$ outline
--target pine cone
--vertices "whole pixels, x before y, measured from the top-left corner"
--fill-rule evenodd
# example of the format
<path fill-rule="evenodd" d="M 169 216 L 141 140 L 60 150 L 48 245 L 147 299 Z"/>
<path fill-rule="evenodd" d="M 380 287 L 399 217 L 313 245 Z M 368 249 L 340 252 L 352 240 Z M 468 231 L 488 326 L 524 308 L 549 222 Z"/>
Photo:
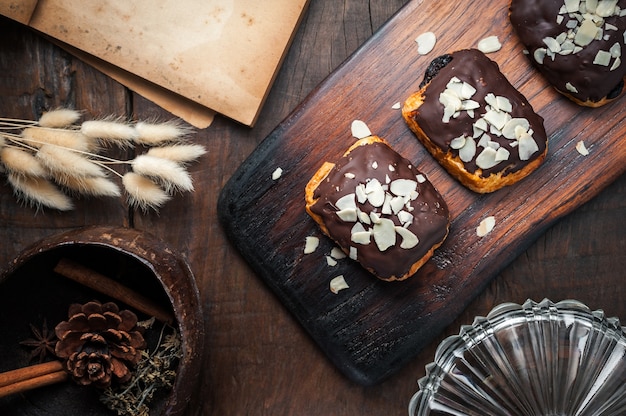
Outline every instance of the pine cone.
<path fill-rule="evenodd" d="M 61 322 L 56 326 L 55 331 L 58 341 L 55 348 L 55 352 L 58 357 L 65 360 L 65 366 L 76 382 L 82 385 L 93 385 L 100 388 L 107 388 L 114 379 L 122 383 L 129 380 L 132 374 L 129 367 L 134 367 L 141 358 L 141 350 L 146 347 L 146 343 L 137 326 L 137 317 L 133 312 L 126 310 L 120 311 L 117 305 L 111 302 L 103 304 L 93 300 L 83 305 L 77 304 L 71 305 L 68 312 L 69 320 Z"/>

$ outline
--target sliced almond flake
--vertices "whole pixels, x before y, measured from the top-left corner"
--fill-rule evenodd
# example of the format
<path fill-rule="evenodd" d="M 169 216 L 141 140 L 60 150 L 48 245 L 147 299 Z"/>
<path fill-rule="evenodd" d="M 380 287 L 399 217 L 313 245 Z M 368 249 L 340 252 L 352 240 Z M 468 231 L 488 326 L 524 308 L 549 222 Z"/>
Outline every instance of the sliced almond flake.
<path fill-rule="evenodd" d="M 501 147 L 497 149 L 495 157 L 496 162 L 500 162 L 503 161 L 508 160 L 510 156 L 510 152 L 505 148 Z"/>
<path fill-rule="evenodd" d="M 534 51 L 533 56 L 533 57 L 538 64 L 543 64 L 544 62 L 547 50 L 544 48 L 538 48 Z"/>
<path fill-rule="evenodd" d="M 348 289 L 349 287 L 343 275 L 339 275 L 334 278 L 330 281 L 330 291 L 335 294 L 338 294 L 340 290 Z"/>
<path fill-rule="evenodd" d="M 565 8 L 567 13 L 574 13 L 579 11 L 579 8 L 580 0 L 565 0 L 564 2 Z"/>
<path fill-rule="evenodd" d="M 525 118 L 511 118 L 505 125 L 502 129 L 502 133 L 505 138 L 510 139 L 515 139 L 519 136 L 516 133 L 518 127 L 522 128 L 524 132 L 527 132 L 530 127 L 529 121 Z"/>
<path fill-rule="evenodd" d="M 364 224 L 369 225 L 371 224 L 371 220 L 369 215 L 365 212 L 361 211 L 359 211 L 358 216 L 359 221 Z"/>
<path fill-rule="evenodd" d="M 506 124 L 510 120 L 510 116 L 505 112 L 494 110 L 488 110 L 483 117 L 488 123 L 496 128 L 496 129 L 501 130 Z"/>
<path fill-rule="evenodd" d="M 488 130 L 488 126 L 487 121 L 483 118 L 481 117 L 473 123 L 473 137 L 476 138 L 478 137 Z"/>
<path fill-rule="evenodd" d="M 356 194 L 352 193 L 344 196 L 338 199 L 335 204 L 335 207 L 340 211 L 347 209 L 356 209 L 355 195 Z"/>
<path fill-rule="evenodd" d="M 550 37 L 546 37 L 542 39 L 544 43 L 551 52 L 558 52 L 561 50 L 561 46 L 559 42 L 554 38 Z"/>
<path fill-rule="evenodd" d="M 337 260 L 346 258 L 346 254 L 338 247 L 333 247 L 331 250 L 330 255 L 332 258 L 337 259 Z"/>
<path fill-rule="evenodd" d="M 399 102 L 397 102 L 393 104 L 391 108 L 394 109 L 400 109 L 401 107 L 401 103 Z"/>
<path fill-rule="evenodd" d="M 349 179 L 353 179 L 357 176 L 353 173 L 348 172 L 344 174 L 344 178 L 345 177 Z"/>
<path fill-rule="evenodd" d="M 477 144 L 478 147 L 488 147 L 488 144 L 491 139 L 491 137 L 487 134 L 483 134 L 480 138 Z"/>
<path fill-rule="evenodd" d="M 501 96 L 496 96 L 496 100 L 498 107 L 501 111 L 508 112 L 510 113 L 512 110 L 512 105 L 510 101 L 507 97 Z"/>
<path fill-rule="evenodd" d="M 279 179 L 281 176 L 283 172 L 282 168 L 278 167 L 279 168 L 276 168 L 272 174 L 272 179 L 275 180 Z"/>
<path fill-rule="evenodd" d="M 358 252 L 356 247 L 350 247 L 349 250 L 349 258 L 356 261 L 358 260 Z"/>
<path fill-rule="evenodd" d="M 357 211 L 358 210 L 349 208 L 347 209 L 341 210 L 336 212 L 336 214 L 342 221 L 347 222 L 356 222 L 357 220 Z"/>
<path fill-rule="evenodd" d="M 379 223 L 381 219 L 380 216 L 375 212 L 373 211 L 369 214 L 371 222 L 375 224 Z"/>
<path fill-rule="evenodd" d="M 368 231 L 362 231 L 358 232 L 355 232 L 351 234 L 351 241 L 354 243 L 359 244 L 366 245 L 370 244 L 372 232 Z"/>
<path fill-rule="evenodd" d="M 373 237 L 376 244 L 378 248 L 381 252 L 385 251 L 396 244 L 396 238 L 395 225 L 393 221 L 389 219 L 385 218 L 381 218 L 379 222 L 374 224 L 372 232 Z"/>
<path fill-rule="evenodd" d="M 403 178 L 394 180 L 390 183 L 390 190 L 394 195 L 399 196 L 404 196 L 411 195 L 417 188 L 417 182 L 413 180 L 409 179 L 401 179 Z"/>
<path fill-rule="evenodd" d="M 360 139 L 371 136 L 372 134 L 369 128 L 366 124 L 366 123 L 360 120 L 353 120 L 351 126 L 351 130 L 352 136 L 358 139 Z"/>
<path fill-rule="evenodd" d="M 427 54 L 432 51 L 436 43 L 436 35 L 432 32 L 426 32 L 419 35 L 415 40 L 418 45 L 418 51 L 417 49 L 418 54 L 423 55 Z"/>
<path fill-rule="evenodd" d="M 314 252 L 317 248 L 319 245 L 319 238 L 314 236 L 307 236 L 305 240 L 304 254 L 310 254 Z"/>
<path fill-rule="evenodd" d="M 462 161 L 467 163 L 471 161 L 474 157 L 476 153 L 476 144 L 473 138 L 467 138 L 465 144 L 459 151 L 459 156 Z"/>
<path fill-rule="evenodd" d="M 584 47 L 591 43 L 595 38 L 597 34 L 598 29 L 595 23 L 590 19 L 584 19 L 578 29 L 574 38 L 574 43 L 579 46 Z"/>
<path fill-rule="evenodd" d="M 365 191 L 367 195 L 367 200 L 372 206 L 377 207 L 381 207 L 384 202 L 385 198 L 385 192 L 380 183 L 377 179 L 373 179 L 367 183 L 365 187 Z"/>
<path fill-rule="evenodd" d="M 365 190 L 365 185 L 361 183 L 355 187 L 355 194 L 358 202 L 361 204 L 365 203 L 366 200 L 367 202 L 367 194 Z"/>
<path fill-rule="evenodd" d="M 476 230 L 477 236 L 479 237 L 483 237 L 490 233 L 493 229 L 495 226 L 496 221 L 494 216 L 491 216 L 484 218 L 480 223 Z"/>
<path fill-rule="evenodd" d="M 494 35 L 495 36 L 487 36 L 486 38 L 482 39 L 478 42 L 478 50 L 484 53 L 490 53 L 498 51 L 502 48 L 502 45 L 498 39 L 498 37 Z"/>
<path fill-rule="evenodd" d="M 605 66 L 609 66 L 611 59 L 611 54 L 608 52 L 603 50 L 599 50 L 596 55 L 593 61 L 593 64 L 598 65 Z"/>
<path fill-rule="evenodd" d="M 585 144 L 582 140 L 576 143 L 576 149 L 581 155 L 585 156 L 589 155 L 589 152 L 585 145 Z"/>
<path fill-rule="evenodd" d="M 614 15 L 618 0 L 600 0 L 595 10 L 595 14 L 601 17 L 609 17 Z"/>
<path fill-rule="evenodd" d="M 569 82 L 567 82 L 565 86 L 567 90 L 573 93 L 578 93 L 578 91 L 575 86 L 574 86 Z"/>
<path fill-rule="evenodd" d="M 455 138 L 451 140 L 450 145 L 451 148 L 454 149 L 460 149 L 465 145 L 466 137 L 463 135 L 460 136 Z"/>
<path fill-rule="evenodd" d="M 498 150 L 500 148 L 500 144 L 497 142 L 489 140 L 486 147 L 493 148 L 491 149 Z"/>
<path fill-rule="evenodd" d="M 392 197 L 390 201 L 390 208 L 393 214 L 397 214 L 399 212 L 403 209 L 405 205 L 405 201 L 404 198 L 400 197 Z"/>
<path fill-rule="evenodd" d="M 617 42 L 613 44 L 609 50 L 609 54 L 610 53 L 612 57 L 617 58 L 621 56 L 621 45 Z"/>
<path fill-rule="evenodd" d="M 338 263 L 336 259 L 330 256 L 325 256 L 326 261 L 328 266 L 333 267 L 337 265 Z"/>
<path fill-rule="evenodd" d="M 616 70 L 621 64 L 621 60 L 619 57 L 615 59 L 613 64 L 610 69 L 612 71 Z"/>
<path fill-rule="evenodd" d="M 400 244 L 400 248 L 405 249 L 411 249 L 419 244 L 419 239 L 409 230 L 405 228 L 396 226 L 395 229 L 396 233 L 401 237 L 402 241 Z"/>
<path fill-rule="evenodd" d="M 397 215 L 398 219 L 404 227 L 408 226 L 409 225 L 413 222 L 414 216 L 408 212 L 403 210 L 400 210 Z"/>
<path fill-rule="evenodd" d="M 533 138 L 529 134 L 524 134 L 519 138 L 518 143 L 518 149 L 520 160 L 524 161 L 529 160 L 532 155 L 539 150 L 537 144 Z"/>
<path fill-rule="evenodd" d="M 417 176 L 416 174 L 416 179 L 418 183 L 424 183 L 426 181 L 426 177 L 424 175 L 420 174 L 418 174 Z"/>
<path fill-rule="evenodd" d="M 389 215 L 393 213 L 391 205 L 391 201 L 393 197 L 390 193 L 386 193 L 385 198 L 385 200 L 381 208 L 381 213 L 385 215 Z"/>
<path fill-rule="evenodd" d="M 476 164 L 479 168 L 484 169 L 488 169 L 493 167 L 497 165 L 500 161 L 496 161 L 496 157 L 497 151 L 490 147 L 485 147 L 482 151 L 476 158 Z"/>

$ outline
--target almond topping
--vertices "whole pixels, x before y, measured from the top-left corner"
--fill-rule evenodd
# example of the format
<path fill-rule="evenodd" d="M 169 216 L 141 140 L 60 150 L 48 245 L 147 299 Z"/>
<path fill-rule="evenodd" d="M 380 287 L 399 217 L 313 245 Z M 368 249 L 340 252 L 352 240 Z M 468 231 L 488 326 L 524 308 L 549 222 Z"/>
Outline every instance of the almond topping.
<path fill-rule="evenodd" d="M 358 139 L 359 139 L 371 136 L 372 134 L 369 128 L 363 121 L 359 120 L 354 120 L 351 125 L 351 130 L 352 136 Z"/>
<path fill-rule="evenodd" d="M 316 250 L 319 245 L 319 238 L 318 238 L 314 236 L 307 236 L 305 240 L 305 243 L 304 254 L 310 254 L 314 252 Z"/>
<path fill-rule="evenodd" d="M 347 284 L 343 275 L 339 275 L 334 278 L 330 281 L 330 289 L 332 293 L 337 294 L 342 290 L 347 289 L 349 288 L 348 284 Z"/>
<path fill-rule="evenodd" d="M 427 54 L 432 51 L 436 43 L 436 35 L 432 32 L 426 32 L 419 35 L 415 40 L 418 45 L 418 54 L 423 55 Z"/>
<path fill-rule="evenodd" d="M 478 237 L 483 237 L 490 233 L 493 229 L 495 226 L 495 217 L 493 216 L 489 216 L 482 220 L 476 230 Z"/>

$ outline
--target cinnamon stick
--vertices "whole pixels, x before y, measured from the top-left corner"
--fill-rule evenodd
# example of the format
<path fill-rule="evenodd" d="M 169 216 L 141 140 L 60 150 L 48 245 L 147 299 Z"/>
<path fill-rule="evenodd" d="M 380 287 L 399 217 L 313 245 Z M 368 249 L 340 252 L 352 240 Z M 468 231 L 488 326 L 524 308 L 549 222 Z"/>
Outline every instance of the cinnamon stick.
<path fill-rule="evenodd" d="M 46 362 L 48 363 L 39 364 L 8 371 L 0 374 L 0 398 L 6 396 L 49 385 L 67 380 L 69 376 L 63 369 L 62 363 L 58 361 Z"/>
<path fill-rule="evenodd" d="M 118 282 L 69 259 L 64 258 L 59 261 L 54 269 L 55 272 L 83 285 L 111 297 L 163 322 L 172 325 L 175 320 L 174 316 L 169 312 L 141 294 L 123 285 Z"/>

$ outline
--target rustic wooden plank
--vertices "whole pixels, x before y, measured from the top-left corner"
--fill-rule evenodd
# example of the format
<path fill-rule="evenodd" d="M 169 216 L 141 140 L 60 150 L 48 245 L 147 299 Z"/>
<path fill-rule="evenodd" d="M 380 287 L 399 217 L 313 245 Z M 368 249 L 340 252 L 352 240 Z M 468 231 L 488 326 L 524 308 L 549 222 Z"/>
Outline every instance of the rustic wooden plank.
<path fill-rule="evenodd" d="M 620 102 L 595 110 L 578 107 L 557 94 L 533 71 L 509 25 L 507 1 L 492 2 L 487 9 L 472 2 L 461 3 L 411 2 L 310 95 L 301 106 L 265 140 L 233 176 L 221 195 L 218 212 L 228 235 L 252 267 L 273 290 L 337 366 L 350 378 L 362 384 L 375 384 L 401 368 L 464 310 L 471 300 L 483 290 L 492 278 L 559 218 L 590 199 L 624 171 L 626 148 L 619 143 L 626 129 Z M 324 265 L 323 255 L 330 251 L 331 243 L 324 239 L 317 255 L 303 256 L 302 251 L 306 235 L 321 235 L 303 209 L 303 187 L 322 162 L 338 158 L 352 141 L 349 131 L 350 122 L 356 118 L 366 121 L 374 133 L 387 138 L 398 152 L 417 163 L 448 201 L 453 221 L 450 236 L 438 252 L 410 281 L 397 284 L 379 283 L 355 264 L 347 261 L 333 270 Z M 551 147 L 546 162 L 529 178 L 512 187 L 487 195 L 475 195 L 450 178 L 416 141 L 392 106 L 416 90 L 426 65 L 437 54 L 473 46 L 485 36 L 498 34 L 504 47 L 492 56 L 512 83 L 525 94 L 537 112 L 544 117 Z M 418 57 L 413 40 L 417 34 L 430 30 L 441 35 L 434 51 L 429 57 Z M 351 288 L 336 297 L 327 290 L 328 281 L 337 274 L 344 274 Z M 478 238 L 474 230 L 482 218 L 494 214 L 498 226 L 485 238 Z M 584 158 L 573 147 L 583 138 L 592 154 Z M 279 181 L 272 181 L 271 174 L 279 166 L 285 171 Z"/>

